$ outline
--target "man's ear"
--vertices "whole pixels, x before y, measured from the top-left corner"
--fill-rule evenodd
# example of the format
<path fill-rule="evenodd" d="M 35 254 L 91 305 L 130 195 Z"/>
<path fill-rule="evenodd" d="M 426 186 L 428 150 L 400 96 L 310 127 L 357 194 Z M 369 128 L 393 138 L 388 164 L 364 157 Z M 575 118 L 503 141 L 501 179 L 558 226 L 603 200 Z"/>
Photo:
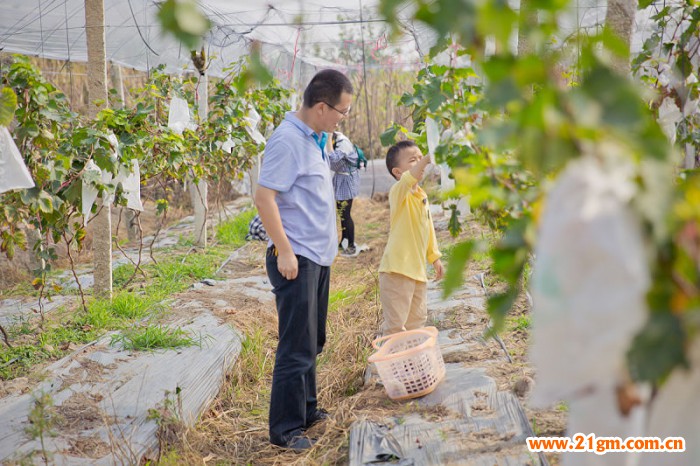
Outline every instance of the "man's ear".
<path fill-rule="evenodd" d="M 401 175 L 400 169 L 398 167 L 394 167 L 391 172 L 395 179 L 399 179 Z"/>
<path fill-rule="evenodd" d="M 325 103 L 321 102 L 318 102 L 312 106 L 312 109 L 318 113 L 320 113 L 323 111 L 322 106 Z"/>

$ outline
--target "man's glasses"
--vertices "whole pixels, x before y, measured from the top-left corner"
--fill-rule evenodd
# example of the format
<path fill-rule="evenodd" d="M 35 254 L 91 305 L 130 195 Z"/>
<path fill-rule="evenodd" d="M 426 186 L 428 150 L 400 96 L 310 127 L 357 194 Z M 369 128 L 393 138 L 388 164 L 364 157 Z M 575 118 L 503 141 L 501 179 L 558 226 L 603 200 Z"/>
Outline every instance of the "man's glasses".
<path fill-rule="evenodd" d="M 332 105 L 324 101 L 320 101 L 325 104 L 343 116 L 346 117 L 348 116 L 351 110 L 351 107 L 344 111 L 342 111 L 338 109 Z"/>

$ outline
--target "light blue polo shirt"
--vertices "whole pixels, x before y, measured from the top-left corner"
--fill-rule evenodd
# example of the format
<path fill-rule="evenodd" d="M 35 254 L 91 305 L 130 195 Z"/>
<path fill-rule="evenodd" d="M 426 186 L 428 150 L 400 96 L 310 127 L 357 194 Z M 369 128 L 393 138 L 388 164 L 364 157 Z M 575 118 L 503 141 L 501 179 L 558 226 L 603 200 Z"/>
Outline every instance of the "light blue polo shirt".
<path fill-rule="evenodd" d="M 276 201 L 278 206 L 283 227 L 295 254 L 303 256 L 322 266 L 330 266 L 336 257 L 338 248 L 335 205 L 331 171 L 328 160 L 316 141 L 314 131 L 291 112 L 287 112 L 284 120 L 277 128 L 267 142 L 264 152 L 258 184 L 277 192 Z"/>

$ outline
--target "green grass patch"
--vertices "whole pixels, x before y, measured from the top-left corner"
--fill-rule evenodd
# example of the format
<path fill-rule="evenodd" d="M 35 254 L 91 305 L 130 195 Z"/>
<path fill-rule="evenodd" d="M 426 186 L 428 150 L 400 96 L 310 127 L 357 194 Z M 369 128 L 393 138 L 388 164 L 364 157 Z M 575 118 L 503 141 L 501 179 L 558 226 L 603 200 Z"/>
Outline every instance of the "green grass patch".
<path fill-rule="evenodd" d="M 163 302 L 173 294 L 184 290 L 193 283 L 213 276 L 218 266 L 227 256 L 231 246 L 216 246 L 205 251 L 188 254 L 176 249 L 168 250 L 165 257 L 156 264 L 149 264 L 142 267 L 149 279 L 138 273 L 132 283 L 139 291 L 117 291 L 111 300 L 92 299 L 88 301 L 87 310 L 81 308 L 57 310 L 52 311 L 41 329 L 37 319 L 20 318 L 11 325 L 5 326 L 14 347 L 0 346 L 0 379 L 5 380 L 27 375 L 39 364 L 62 357 L 78 345 L 93 341 L 108 331 L 126 329 L 145 319 L 155 317 L 165 309 Z M 201 345 L 202 338 L 192 336 L 179 329 L 150 326 L 146 328 L 127 330 L 117 337 L 126 349 L 143 349 L 174 348 L 193 345 Z M 123 286 L 132 275 L 135 268 L 131 263 L 116 268 L 113 276 L 115 288 Z"/>
<path fill-rule="evenodd" d="M 164 308 L 157 297 L 150 294 L 138 294 L 134 292 L 123 291 L 114 295 L 112 301 L 101 299 L 90 302 L 88 306 L 88 311 L 83 313 L 79 318 L 80 323 L 84 325 L 90 325 L 98 329 L 103 329 L 120 328 L 126 323 L 142 319 Z"/>
<path fill-rule="evenodd" d="M 117 267 L 113 269 L 113 287 L 116 289 L 123 287 L 126 283 L 132 276 L 135 268 L 132 264 L 124 264 Z M 147 250 L 143 256 L 147 255 Z"/>
<path fill-rule="evenodd" d="M 363 231 L 367 233 L 372 232 L 377 232 L 382 226 L 383 225 L 378 222 L 367 222 L 369 223 L 365 224 L 364 229 Z"/>
<path fill-rule="evenodd" d="M 184 257 L 177 257 L 167 260 L 161 261 L 156 265 L 149 265 L 148 270 L 153 279 L 146 289 L 147 294 L 162 300 L 173 293 L 182 291 L 192 284 L 205 278 L 212 278 L 220 262 L 224 260 L 226 256 L 222 249 L 212 248 L 200 254 L 191 254 Z"/>
<path fill-rule="evenodd" d="M 86 343 L 95 339 L 98 333 L 88 326 L 82 326 L 75 322 L 68 322 L 63 325 L 49 327 L 37 335 L 35 339 L 29 341 L 25 340 L 20 344 L 15 343 L 11 348 L 4 345 L 0 348 L 0 380 L 9 380 L 24 375 L 39 363 L 60 358 L 66 353 L 66 349 L 70 343 L 78 344 Z M 11 327 L 7 330 L 10 335 L 19 334 Z M 26 332 L 21 334 L 27 336 Z"/>
<path fill-rule="evenodd" d="M 508 324 L 508 328 L 512 331 L 527 331 L 530 327 L 531 323 L 531 319 L 529 315 L 521 315 L 516 317 L 508 317 L 507 320 Z"/>
<path fill-rule="evenodd" d="M 250 378 L 247 382 L 256 384 L 263 380 L 271 373 L 274 362 L 274 359 L 268 357 L 268 351 L 270 344 L 261 328 L 257 328 L 246 336 L 242 343 L 242 347 L 240 357 L 240 363 L 245 370 L 244 371 Z"/>
<path fill-rule="evenodd" d="M 243 246 L 246 242 L 245 237 L 248 232 L 250 222 L 257 213 L 257 209 L 248 209 L 243 211 L 231 219 L 220 223 L 216 228 L 216 239 L 220 244 L 225 245 L 232 246 L 236 248 Z"/>
<path fill-rule="evenodd" d="M 362 295 L 365 290 L 365 286 L 356 286 L 356 287 L 339 290 L 331 293 L 329 297 L 329 311 L 332 312 L 337 311 L 342 305 L 351 303 L 356 300 Z"/>
<path fill-rule="evenodd" d="M 111 340 L 111 345 L 121 344 L 124 349 L 131 350 L 145 350 L 168 349 L 178 348 L 192 346 L 201 346 L 202 338 L 194 339 L 191 335 L 180 328 L 171 328 L 159 325 L 147 325 L 149 326 L 125 330 L 118 334 L 113 336 Z"/>

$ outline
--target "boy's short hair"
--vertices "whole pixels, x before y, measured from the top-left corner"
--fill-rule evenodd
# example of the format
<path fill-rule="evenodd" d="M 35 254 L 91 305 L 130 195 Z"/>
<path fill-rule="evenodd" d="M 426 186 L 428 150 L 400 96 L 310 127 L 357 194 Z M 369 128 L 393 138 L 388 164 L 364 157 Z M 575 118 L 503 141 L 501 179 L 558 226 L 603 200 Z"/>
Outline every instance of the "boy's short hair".
<path fill-rule="evenodd" d="M 413 147 L 417 147 L 417 145 L 414 141 L 408 140 L 404 140 L 398 142 L 389 148 L 387 152 L 386 159 L 386 165 L 388 170 L 392 177 L 394 176 L 392 170 L 398 166 L 398 157 L 401 151 L 405 149 Z"/>
<path fill-rule="evenodd" d="M 316 74 L 309 83 L 304 92 L 303 97 L 303 103 L 304 107 L 311 108 L 317 103 L 324 102 L 331 105 L 335 105 L 339 103 L 342 92 L 350 94 L 354 93 L 353 87 L 349 79 L 342 73 L 336 70 L 330 69 L 325 69 Z"/>

